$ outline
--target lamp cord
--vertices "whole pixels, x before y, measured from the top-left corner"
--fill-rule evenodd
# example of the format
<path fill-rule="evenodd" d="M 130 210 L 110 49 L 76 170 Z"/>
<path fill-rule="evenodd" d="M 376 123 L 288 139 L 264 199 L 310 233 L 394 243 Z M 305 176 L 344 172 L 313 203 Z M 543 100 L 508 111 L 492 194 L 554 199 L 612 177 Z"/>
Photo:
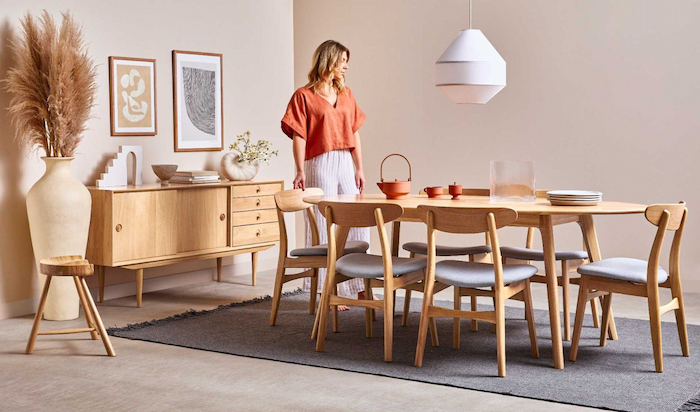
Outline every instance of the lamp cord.
<path fill-rule="evenodd" d="M 469 0 L 469 28 L 471 31 L 472 25 L 472 0 Z"/>

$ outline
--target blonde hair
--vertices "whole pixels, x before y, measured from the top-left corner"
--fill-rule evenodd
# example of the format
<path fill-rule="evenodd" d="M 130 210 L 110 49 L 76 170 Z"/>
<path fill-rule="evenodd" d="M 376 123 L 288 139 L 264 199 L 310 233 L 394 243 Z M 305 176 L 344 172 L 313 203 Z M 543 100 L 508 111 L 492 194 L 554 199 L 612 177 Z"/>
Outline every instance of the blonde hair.
<path fill-rule="evenodd" d="M 314 53 L 312 61 L 312 66 L 308 74 L 308 78 L 309 82 L 305 87 L 312 89 L 316 93 L 325 83 L 330 83 L 337 93 L 343 93 L 345 89 L 344 79 L 335 79 L 334 72 L 341 63 L 343 52 L 347 53 L 348 62 L 350 58 L 350 52 L 348 48 L 338 42 L 331 40 L 327 40 L 320 45 Z"/>

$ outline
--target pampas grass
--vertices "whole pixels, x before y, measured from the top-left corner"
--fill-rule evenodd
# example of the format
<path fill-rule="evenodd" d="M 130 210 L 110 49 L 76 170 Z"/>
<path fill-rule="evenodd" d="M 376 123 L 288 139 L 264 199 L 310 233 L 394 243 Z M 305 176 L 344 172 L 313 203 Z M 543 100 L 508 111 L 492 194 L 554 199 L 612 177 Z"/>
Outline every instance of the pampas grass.
<path fill-rule="evenodd" d="M 94 104 L 97 87 L 95 62 L 88 56 L 84 41 L 82 28 L 69 13 L 63 13 L 61 26 L 57 26 L 52 16 L 45 9 L 40 19 L 36 19 L 29 13 L 21 20 L 22 38 L 11 45 L 17 65 L 8 71 L 5 83 L 6 89 L 13 94 L 9 109 L 16 129 L 15 139 L 27 150 L 43 149 L 48 157 L 71 157 L 81 140 Z"/>

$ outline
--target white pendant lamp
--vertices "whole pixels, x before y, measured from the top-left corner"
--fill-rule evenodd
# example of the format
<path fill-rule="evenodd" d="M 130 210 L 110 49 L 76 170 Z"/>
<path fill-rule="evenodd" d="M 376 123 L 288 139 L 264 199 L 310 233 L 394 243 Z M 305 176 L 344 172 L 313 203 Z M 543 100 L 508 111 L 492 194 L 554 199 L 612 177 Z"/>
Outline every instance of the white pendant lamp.
<path fill-rule="evenodd" d="M 460 104 L 484 104 L 506 86 L 506 62 L 500 55 L 480 30 L 471 29 L 471 0 L 469 0 L 469 29 L 462 30 L 436 62 L 436 86 L 440 89 L 454 102 Z"/>

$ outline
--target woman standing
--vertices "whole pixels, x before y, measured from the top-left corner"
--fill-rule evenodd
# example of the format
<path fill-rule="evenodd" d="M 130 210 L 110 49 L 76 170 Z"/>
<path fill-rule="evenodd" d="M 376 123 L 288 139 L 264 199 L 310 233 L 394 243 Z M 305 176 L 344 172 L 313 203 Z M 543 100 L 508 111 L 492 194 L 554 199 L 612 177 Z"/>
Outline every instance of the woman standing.
<path fill-rule="evenodd" d="M 293 183 L 294 188 L 319 187 L 328 195 L 362 193 L 365 187 L 359 130 L 365 119 L 365 114 L 360 110 L 350 89 L 344 83 L 350 52 L 345 46 L 329 39 L 321 44 L 314 53 L 312 67 L 308 75 L 308 84 L 296 90 L 291 99 L 281 123 L 283 132 L 292 139 L 296 170 L 296 176 Z M 338 294 L 344 296 L 359 294 L 361 299 L 364 294 L 363 280 L 358 278 L 338 284 Z M 369 242 L 369 228 L 352 228 L 347 239 Z M 315 206 L 314 211 L 319 228 L 320 243 L 327 243 L 326 221 Z M 318 293 L 322 291 L 326 271 L 322 269 L 319 273 Z M 307 236 L 306 247 L 311 246 L 311 234 L 309 222 L 305 215 Z M 310 278 L 304 278 L 304 290 L 310 290 Z"/>

